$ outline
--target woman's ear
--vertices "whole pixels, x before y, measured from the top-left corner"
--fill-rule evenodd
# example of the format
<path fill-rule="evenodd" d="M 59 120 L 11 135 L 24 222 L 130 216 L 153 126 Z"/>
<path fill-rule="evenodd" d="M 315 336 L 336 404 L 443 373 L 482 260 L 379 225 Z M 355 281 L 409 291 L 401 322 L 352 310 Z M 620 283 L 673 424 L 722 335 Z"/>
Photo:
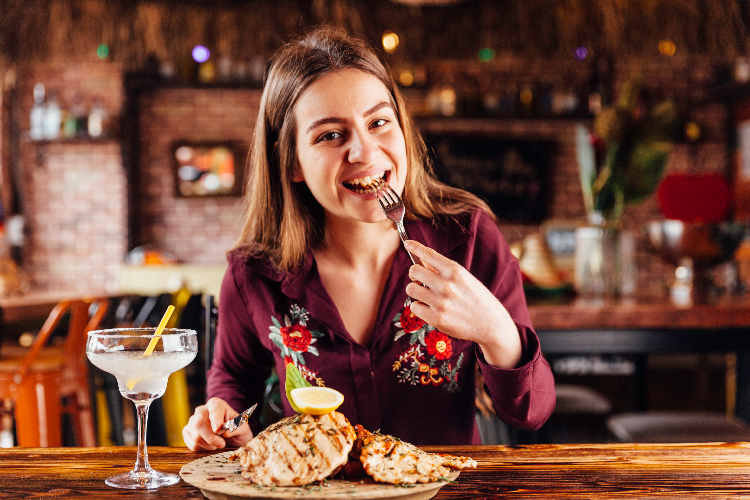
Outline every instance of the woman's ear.
<path fill-rule="evenodd" d="M 300 166 L 298 160 L 295 159 L 295 160 L 292 172 L 291 180 L 298 183 L 304 181 L 304 177 L 302 174 Z"/>

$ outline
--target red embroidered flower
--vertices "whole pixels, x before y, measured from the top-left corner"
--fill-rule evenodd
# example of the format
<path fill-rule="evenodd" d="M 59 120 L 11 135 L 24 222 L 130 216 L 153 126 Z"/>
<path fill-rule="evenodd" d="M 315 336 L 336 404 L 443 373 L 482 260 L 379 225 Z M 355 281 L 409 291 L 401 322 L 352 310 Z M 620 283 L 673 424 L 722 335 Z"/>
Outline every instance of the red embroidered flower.
<path fill-rule="evenodd" d="M 412 313 L 409 305 L 407 305 L 404 310 L 401 316 L 400 321 L 402 327 L 405 332 L 411 333 L 416 331 L 423 327 L 425 323 L 423 320 L 416 316 Z"/>
<path fill-rule="evenodd" d="M 435 356 L 435 358 L 440 360 L 449 359 L 452 354 L 452 339 L 438 330 L 432 330 L 425 339 L 425 342 L 428 353 Z"/>
<path fill-rule="evenodd" d="M 283 327 L 280 329 L 283 343 L 288 348 L 298 352 L 306 352 L 311 343 L 312 337 L 310 332 L 306 327 L 299 324 L 297 324 L 287 327 Z"/>

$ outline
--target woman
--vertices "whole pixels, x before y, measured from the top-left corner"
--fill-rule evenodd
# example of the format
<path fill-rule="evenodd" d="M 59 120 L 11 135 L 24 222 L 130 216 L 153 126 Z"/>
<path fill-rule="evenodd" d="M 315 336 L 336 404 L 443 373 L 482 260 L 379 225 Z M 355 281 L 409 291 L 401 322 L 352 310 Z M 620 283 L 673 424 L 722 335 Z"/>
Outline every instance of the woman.
<path fill-rule="evenodd" d="M 346 396 L 339 410 L 352 422 L 419 444 L 467 444 L 480 442 L 474 419 L 474 369 L 478 362 L 498 415 L 511 426 L 537 430 L 554 410 L 554 380 L 529 319 L 518 266 L 485 203 L 469 193 L 441 184 L 430 175 L 424 144 L 409 119 L 402 98 L 385 64 L 363 40 L 323 27 L 277 51 L 269 67 L 254 136 L 243 229 L 234 249 L 228 255 L 229 267 L 222 283 L 215 357 L 208 378 L 209 402 L 197 408 L 182 433 L 189 449 L 212 449 L 245 444 L 260 428 L 257 417 L 231 435 L 216 436 L 211 430 L 263 398 L 263 382 L 274 368 L 284 377 L 286 363 L 294 363 L 311 383 L 335 388 Z M 407 214 L 408 248 L 425 266 L 412 265 L 392 221 L 387 220 L 367 186 L 380 177 L 402 195 Z M 283 401 L 286 415 L 293 413 L 288 401 Z"/>

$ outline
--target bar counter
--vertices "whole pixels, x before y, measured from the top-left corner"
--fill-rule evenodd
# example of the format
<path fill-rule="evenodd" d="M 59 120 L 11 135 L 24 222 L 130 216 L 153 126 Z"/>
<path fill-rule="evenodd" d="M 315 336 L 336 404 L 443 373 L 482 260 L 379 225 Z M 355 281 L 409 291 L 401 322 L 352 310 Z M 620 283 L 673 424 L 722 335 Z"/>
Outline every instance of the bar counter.
<path fill-rule="evenodd" d="M 479 467 L 462 471 L 455 484 L 445 484 L 434 499 L 513 499 L 542 498 L 569 499 L 600 498 L 750 498 L 750 443 L 702 443 L 698 444 L 632 444 L 493 446 L 459 446 L 423 447 L 429 451 L 469 456 L 477 460 Z M 124 498 L 175 499 L 203 498 L 201 491 L 183 481 L 173 486 L 142 492 L 109 488 L 104 482 L 105 477 L 132 469 L 136 452 L 133 447 L 106 447 L 102 448 L 17 448 L 0 450 L 0 498 L 85 498 L 108 499 Z M 191 452 L 184 448 L 151 447 L 148 460 L 157 471 L 178 473 L 184 464 L 217 452 Z"/>
<path fill-rule="evenodd" d="M 618 299 L 590 299 L 570 296 L 548 297 L 528 297 L 528 304 L 532 323 L 537 330 L 604 329 L 697 329 L 750 327 L 750 295 L 706 301 L 697 301 L 689 305 L 676 305 L 667 298 L 648 296 Z"/>

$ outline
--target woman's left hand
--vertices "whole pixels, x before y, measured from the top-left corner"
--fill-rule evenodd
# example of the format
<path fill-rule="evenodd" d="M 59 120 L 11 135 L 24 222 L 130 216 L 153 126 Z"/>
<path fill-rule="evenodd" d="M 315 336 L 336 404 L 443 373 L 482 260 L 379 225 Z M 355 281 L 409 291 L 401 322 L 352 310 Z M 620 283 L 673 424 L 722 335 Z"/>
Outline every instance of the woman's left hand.
<path fill-rule="evenodd" d="M 480 345 L 488 363 L 501 368 L 515 368 L 521 359 L 521 347 L 520 338 L 516 327 L 508 312 L 498 299 L 475 277 L 459 264 L 414 240 L 409 240 L 404 244 L 410 252 L 419 258 L 423 265 L 413 265 L 409 271 L 409 278 L 426 286 L 421 286 L 414 282 L 407 285 L 406 290 L 407 294 L 417 301 L 411 304 L 410 309 L 418 317 L 447 335 L 455 338 L 473 341 Z"/>

